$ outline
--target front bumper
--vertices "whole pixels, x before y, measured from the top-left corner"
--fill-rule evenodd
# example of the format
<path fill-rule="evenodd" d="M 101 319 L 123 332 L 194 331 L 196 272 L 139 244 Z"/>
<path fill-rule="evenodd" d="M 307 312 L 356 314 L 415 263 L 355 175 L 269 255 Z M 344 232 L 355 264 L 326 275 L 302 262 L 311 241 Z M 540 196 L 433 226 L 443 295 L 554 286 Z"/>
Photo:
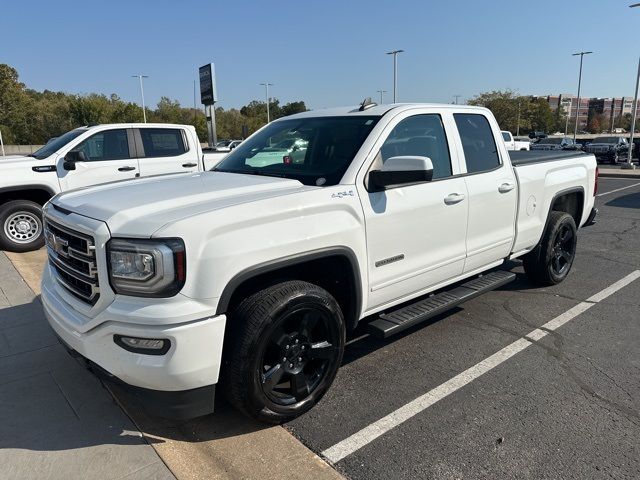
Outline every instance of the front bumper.
<path fill-rule="evenodd" d="M 215 385 L 209 385 L 188 390 L 176 391 L 165 391 L 148 389 L 129 385 L 113 375 L 103 368 L 80 354 L 58 337 L 59 341 L 72 357 L 84 364 L 87 369 L 104 381 L 115 387 L 119 391 L 135 402 L 151 414 L 166 418 L 180 420 L 190 419 L 214 413 Z"/>
<path fill-rule="evenodd" d="M 86 360 L 94 372 L 100 372 L 102 377 L 122 385 L 135 397 L 144 402 L 144 408 L 162 405 L 168 416 L 202 415 L 212 411 L 214 386 L 219 379 L 226 315 L 210 316 L 211 310 L 203 310 L 198 319 L 176 323 L 174 318 L 140 317 L 144 309 L 130 310 L 130 320 L 122 313 L 130 307 L 130 299 L 116 297 L 113 303 L 100 314 L 100 323 L 86 331 L 84 327 L 86 319 L 63 299 L 47 264 L 43 276 L 41 297 L 45 315 L 51 327 L 67 348 Z M 113 341 L 115 335 L 143 338 L 157 338 L 169 340 L 172 345 L 164 355 L 151 355 L 127 351 Z M 193 309 L 202 308 L 195 300 Z M 189 301 L 184 298 L 176 298 L 176 302 Z M 191 412 L 188 403 L 194 407 Z"/>

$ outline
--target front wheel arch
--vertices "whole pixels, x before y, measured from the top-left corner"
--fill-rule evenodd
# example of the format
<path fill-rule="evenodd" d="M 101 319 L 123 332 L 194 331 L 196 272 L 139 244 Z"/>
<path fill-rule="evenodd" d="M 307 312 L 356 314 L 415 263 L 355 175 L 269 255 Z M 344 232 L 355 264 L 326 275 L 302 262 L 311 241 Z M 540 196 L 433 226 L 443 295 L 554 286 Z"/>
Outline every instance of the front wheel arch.
<path fill-rule="evenodd" d="M 357 325 L 362 307 L 362 283 L 357 258 L 353 250 L 347 247 L 330 247 L 281 258 L 259 264 L 238 273 L 227 283 L 220 297 L 216 310 L 216 315 L 227 313 L 244 298 L 260 290 L 279 282 L 291 280 L 305 281 L 316 285 L 328 291 L 336 299 L 342 310 L 347 328 L 352 330 Z"/>

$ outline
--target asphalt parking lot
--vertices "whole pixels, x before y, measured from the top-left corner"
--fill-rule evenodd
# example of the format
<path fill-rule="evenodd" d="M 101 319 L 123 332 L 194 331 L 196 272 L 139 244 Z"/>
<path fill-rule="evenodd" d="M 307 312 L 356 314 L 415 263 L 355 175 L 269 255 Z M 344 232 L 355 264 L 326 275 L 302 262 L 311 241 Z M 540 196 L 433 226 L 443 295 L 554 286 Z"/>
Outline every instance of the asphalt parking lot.
<path fill-rule="evenodd" d="M 536 288 L 522 276 L 512 284 L 468 302 L 459 309 L 384 342 L 356 332 L 348 346 L 343 365 L 334 384 L 322 402 L 309 413 L 285 426 L 312 450 L 327 457 L 343 475 L 355 479 L 420 478 L 640 478 L 640 280 L 632 281 L 640 266 L 640 183 L 638 179 L 600 179 L 600 195 L 596 202 L 600 212 L 597 224 L 580 231 L 577 258 L 568 281 L 554 288 Z M 568 322 L 556 329 L 544 328 L 546 336 L 526 342 L 528 347 L 426 408 L 406 405 L 443 384 L 568 311 L 560 320 Z M 626 277 L 627 286 L 606 291 L 587 306 L 584 312 L 571 309 Z M 507 266 L 515 272 L 522 272 L 519 262 Z M 410 415 L 402 424 L 394 415 Z"/>

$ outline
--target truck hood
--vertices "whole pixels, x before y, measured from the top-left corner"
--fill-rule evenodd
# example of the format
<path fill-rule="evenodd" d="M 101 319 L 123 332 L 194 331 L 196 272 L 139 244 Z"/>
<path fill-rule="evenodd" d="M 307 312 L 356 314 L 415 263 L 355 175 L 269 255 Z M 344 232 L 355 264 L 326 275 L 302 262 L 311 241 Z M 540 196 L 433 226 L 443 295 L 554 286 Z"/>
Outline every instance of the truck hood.
<path fill-rule="evenodd" d="M 12 168 L 28 166 L 29 164 L 38 165 L 48 165 L 52 162 L 47 163 L 46 161 L 42 160 L 37 160 L 36 158 L 27 156 L 19 155 L 10 155 L 5 157 L 0 156 L 0 169 L 5 170 Z"/>
<path fill-rule="evenodd" d="M 216 172 L 205 172 L 193 174 L 173 174 L 115 182 L 77 190 L 59 195 L 51 201 L 54 205 L 78 214 L 106 222 L 112 234 L 121 236 L 148 237 L 164 225 L 187 217 L 244 203 L 321 187 L 308 187 L 295 180 L 272 177 Z"/>

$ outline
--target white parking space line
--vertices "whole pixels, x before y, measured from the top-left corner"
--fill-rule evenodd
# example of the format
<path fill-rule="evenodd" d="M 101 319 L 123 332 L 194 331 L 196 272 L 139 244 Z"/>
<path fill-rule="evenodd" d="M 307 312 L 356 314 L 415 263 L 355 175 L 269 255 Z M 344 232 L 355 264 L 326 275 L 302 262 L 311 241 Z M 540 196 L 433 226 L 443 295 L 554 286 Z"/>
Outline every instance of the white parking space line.
<path fill-rule="evenodd" d="M 601 193 L 596 195 L 596 197 L 598 197 L 606 195 L 630 188 L 640 185 L 640 182 L 634 184 L 623 187 L 609 191 Z"/>
<path fill-rule="evenodd" d="M 623 278 L 560 315 L 494 354 L 435 388 L 322 452 L 323 456 L 335 464 L 416 415 L 458 390 L 530 346 L 545 336 L 550 332 L 558 328 L 640 277 L 640 270 L 636 270 Z"/>

